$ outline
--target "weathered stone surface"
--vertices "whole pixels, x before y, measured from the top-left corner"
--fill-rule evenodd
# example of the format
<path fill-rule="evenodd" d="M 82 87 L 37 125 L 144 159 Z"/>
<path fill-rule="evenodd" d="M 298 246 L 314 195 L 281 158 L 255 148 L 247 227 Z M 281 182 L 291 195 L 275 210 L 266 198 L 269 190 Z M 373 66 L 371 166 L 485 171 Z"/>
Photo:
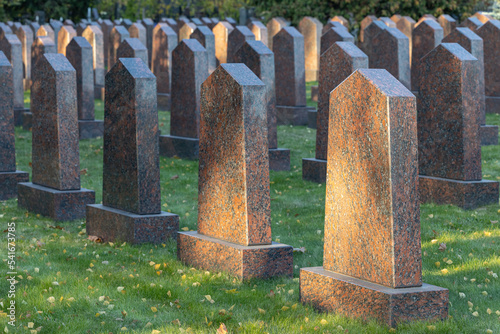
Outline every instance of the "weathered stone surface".
<path fill-rule="evenodd" d="M 300 22 L 298 28 L 300 32 L 304 37 L 305 61 L 305 68 L 306 82 L 314 81 L 318 80 L 320 50 L 321 33 L 323 28 L 323 24 L 317 19 L 312 17 L 306 16 Z"/>
<path fill-rule="evenodd" d="M 145 27 L 146 31 L 146 44 L 145 44 L 148 50 L 148 54 L 149 66 L 151 69 L 152 59 L 153 38 L 153 31 L 155 27 L 155 24 L 153 20 L 149 18 L 145 18 L 141 20 L 142 25 Z"/>
<path fill-rule="evenodd" d="M 153 72 L 157 78 L 158 108 L 162 110 L 170 110 L 170 95 L 172 59 L 172 51 L 177 47 L 177 35 L 173 29 L 166 24 L 160 23 L 155 28 L 153 34 L 153 47 L 152 64 Z"/>
<path fill-rule="evenodd" d="M 365 30 L 372 22 L 377 21 L 377 17 L 373 15 L 367 15 L 360 23 L 360 24 L 359 42 L 364 44 L 364 32 Z"/>
<path fill-rule="evenodd" d="M 148 67 L 148 59 L 147 48 L 141 43 L 139 39 L 135 38 L 125 38 L 120 45 L 117 50 L 117 58 L 140 58 Z"/>
<path fill-rule="evenodd" d="M 388 27 L 373 38 L 372 54 L 370 58 L 369 57 L 370 68 L 385 69 L 400 81 L 403 85 L 409 89 L 411 88 L 411 75 L 409 59 L 409 39 L 401 32 L 395 28 Z"/>
<path fill-rule="evenodd" d="M 394 21 L 387 17 L 381 17 L 377 19 L 381 21 L 388 27 L 391 28 L 396 28 L 396 23 Z"/>
<path fill-rule="evenodd" d="M 73 27 L 69 26 L 63 26 L 59 31 L 56 45 L 58 52 L 64 55 L 66 55 L 66 48 L 67 46 L 70 42 L 72 38 L 77 36 L 76 30 Z"/>
<path fill-rule="evenodd" d="M 94 83 L 92 65 L 93 60 L 92 53 L 92 47 L 88 41 L 83 37 L 78 37 L 73 38 L 66 48 L 66 57 L 76 71 L 76 82 L 77 88 L 76 92 L 77 96 L 77 100 L 78 120 L 94 120 Z"/>
<path fill-rule="evenodd" d="M 248 25 L 249 28 L 255 36 L 255 40 L 260 41 L 262 41 L 267 47 L 269 42 L 267 27 L 261 22 L 259 21 L 251 21 Z"/>
<path fill-rule="evenodd" d="M 109 42 L 108 67 L 108 71 L 113 67 L 117 60 L 117 51 L 122 42 L 127 38 L 131 38 L 128 31 L 124 26 L 116 26 L 110 31 Z"/>
<path fill-rule="evenodd" d="M 420 214 L 418 198 L 418 185 L 416 99 L 406 88 L 386 71 L 378 69 L 359 69 L 339 85 L 330 95 L 330 106 L 327 187 L 326 191 L 324 263 L 323 268 L 307 268 L 301 270 L 301 301 L 322 310 L 339 312 L 347 315 L 365 318 L 372 317 L 383 321 L 391 326 L 408 319 L 445 319 L 447 315 L 447 290 L 422 284 L 420 233 Z"/>
<path fill-rule="evenodd" d="M 378 21 L 374 21 L 364 29 L 364 33 L 363 42 L 359 43 L 359 48 L 371 59 L 373 55 L 373 50 L 374 44 L 373 42 L 374 38 L 384 30 L 388 28 L 382 21 Z"/>
<path fill-rule="evenodd" d="M 33 70 L 37 73 L 33 75 L 31 112 L 33 113 L 32 176 L 33 183 L 39 185 L 60 190 L 80 190 L 79 147 L 77 134 L 78 130 L 76 72 L 67 59 L 62 54 L 46 53 L 35 63 Z"/>
<path fill-rule="evenodd" d="M 221 21 L 221 22 L 217 23 L 213 29 L 212 28 L 215 38 L 215 51 L 218 64 L 228 63 L 228 36 L 234 29 L 229 23 Z"/>
<path fill-rule="evenodd" d="M 354 43 L 354 38 L 345 28 L 341 27 L 342 28 L 336 27 L 332 27 L 324 33 L 321 37 L 321 46 L 320 55 L 327 51 L 331 46 L 337 42 L 349 42 Z"/>
<path fill-rule="evenodd" d="M 477 29 L 476 34 L 482 38 L 484 42 L 484 60 L 485 82 L 486 108 L 486 113 L 500 113 L 500 69 L 498 65 L 498 61 L 500 58 L 500 21 L 496 20 L 490 20 L 478 29 Z"/>
<path fill-rule="evenodd" d="M 194 266 L 211 270 L 224 270 L 243 279 L 255 277 L 263 278 L 279 275 L 292 275 L 292 260 L 291 247 L 280 244 L 272 244 L 271 234 L 269 175 L 265 96 L 266 92 L 266 85 L 243 64 L 223 64 L 202 84 L 202 94 L 200 128 L 200 159 L 199 182 L 198 232 L 180 233 L 178 239 L 178 256 L 180 260 Z"/>
<path fill-rule="evenodd" d="M 36 36 L 46 36 L 52 39 L 56 45 L 57 42 L 56 42 L 58 35 L 55 35 L 54 31 L 53 30 L 48 23 L 40 26 L 36 34 Z"/>
<path fill-rule="evenodd" d="M 411 91 L 419 91 L 420 73 L 419 65 L 421 58 L 440 44 L 443 38 L 443 30 L 439 24 L 434 20 L 428 19 L 426 20 L 422 20 L 420 24 L 416 25 L 413 31 L 412 38 L 411 75 Z"/>
<path fill-rule="evenodd" d="M 161 214 L 161 205 L 159 171 L 158 126 L 158 117 L 156 105 L 156 78 L 147 67 L 147 63 L 137 58 L 120 58 L 106 76 L 105 118 L 104 123 L 103 205 L 109 207 L 137 214 Z"/>
<path fill-rule="evenodd" d="M 99 26 L 90 25 L 83 31 L 82 35 L 90 44 L 92 48 L 93 63 L 93 67 L 94 85 L 100 87 L 104 86 L 104 78 L 105 74 L 104 61 L 104 51 L 103 34 Z"/>
<path fill-rule="evenodd" d="M 276 104 L 287 106 L 306 106 L 305 76 L 304 37 L 294 27 L 285 27 L 279 33 L 274 36 L 275 71 L 276 87 Z"/>
<path fill-rule="evenodd" d="M 191 39 L 196 39 L 206 49 L 207 53 L 208 69 L 208 73 L 211 74 L 216 68 L 215 44 L 215 36 L 211 30 L 206 26 L 198 26 L 196 30 L 191 34 Z"/>
<path fill-rule="evenodd" d="M 483 25 L 483 23 L 476 17 L 470 17 L 460 23 L 460 26 L 463 27 L 467 27 L 473 31 L 475 31 Z"/>
<path fill-rule="evenodd" d="M 445 37 L 451 33 L 457 26 L 457 22 L 454 18 L 447 14 L 442 14 L 438 19 L 439 24 L 440 24 L 443 29 L 443 37 Z"/>
<path fill-rule="evenodd" d="M 236 26 L 232 32 L 228 35 L 227 62 L 234 62 L 233 56 L 239 48 L 247 41 L 255 40 L 255 35 L 251 32 L 249 28 L 245 26 Z"/>
<path fill-rule="evenodd" d="M 22 46 L 21 42 L 16 35 L 12 34 L 5 34 L 0 40 L 0 49 L 10 61 L 12 66 L 13 81 L 14 103 L 14 109 L 24 109 L 24 98 L 23 75 L 23 69 Z"/>
<path fill-rule="evenodd" d="M 14 112 L 13 99 L 14 101 L 13 82 L 13 69 L 8 59 L 2 51 L 0 51 L 0 172 L 12 172 L 16 171 L 15 145 Z"/>
<path fill-rule="evenodd" d="M 289 22 L 288 22 L 284 19 L 280 17 L 275 17 L 270 20 L 267 24 L 268 36 L 268 42 L 267 46 L 273 51 L 274 51 L 273 46 L 273 40 L 274 36 L 280 32 L 284 27 L 289 26 Z"/>
<path fill-rule="evenodd" d="M 179 29 L 178 41 L 179 43 L 184 39 L 190 39 L 191 34 L 193 33 L 197 26 L 194 23 L 190 22 L 186 22 L 188 23 L 184 23 Z"/>
<path fill-rule="evenodd" d="M 24 90 L 29 90 L 31 85 L 31 49 L 34 39 L 32 30 L 26 25 L 22 25 L 16 29 L 16 34 L 21 43 L 22 47 L 23 76 L 24 80 Z"/>
<path fill-rule="evenodd" d="M 131 38 L 137 38 L 144 46 L 147 50 L 147 33 L 146 29 L 141 23 L 135 22 L 128 28 L 129 34 Z M 145 63 L 149 66 L 149 59 L 148 57 L 148 62 Z"/>
<path fill-rule="evenodd" d="M 104 62 L 105 66 L 109 66 L 108 58 L 110 53 L 109 49 L 110 45 L 110 37 L 111 31 L 114 27 L 112 22 L 108 19 L 104 19 L 100 24 L 100 28 L 103 34 L 104 59 Z"/>

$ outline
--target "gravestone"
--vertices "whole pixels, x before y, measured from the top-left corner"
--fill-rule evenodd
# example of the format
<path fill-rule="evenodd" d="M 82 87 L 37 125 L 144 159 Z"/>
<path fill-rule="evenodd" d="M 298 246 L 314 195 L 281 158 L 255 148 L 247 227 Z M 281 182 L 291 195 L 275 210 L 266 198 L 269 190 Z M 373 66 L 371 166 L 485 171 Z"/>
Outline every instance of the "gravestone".
<path fill-rule="evenodd" d="M 103 121 L 95 120 L 94 109 L 94 73 L 92 64 L 94 60 L 92 56 L 93 52 L 91 44 L 83 37 L 74 37 L 67 47 L 66 52 L 67 59 L 76 70 L 77 92 L 77 103 L 78 117 L 79 139 L 85 139 L 94 138 L 103 136 Z"/>
<path fill-rule="evenodd" d="M 485 12 L 477 12 L 472 16 L 475 17 L 480 20 L 480 22 L 484 24 L 490 20 L 491 20 L 495 19 L 489 14 Z"/>
<path fill-rule="evenodd" d="M 17 197 L 17 184 L 20 182 L 29 182 L 29 173 L 16 170 L 15 143 L 14 112 L 13 70 L 11 63 L 1 50 L 0 52 L 0 201 L 4 201 L 13 198 Z"/>
<path fill-rule="evenodd" d="M 58 48 L 58 39 L 57 37 L 61 28 L 63 27 L 63 23 L 61 21 L 57 20 L 50 19 L 50 26 L 53 30 L 54 32 L 54 36 L 55 40 L 54 41 L 56 45 L 56 48 Z"/>
<path fill-rule="evenodd" d="M 124 26 L 114 26 L 110 33 L 109 43 L 108 66 L 108 71 L 113 67 L 117 60 L 117 51 L 122 42 L 127 38 L 131 38 L 128 31 Z"/>
<path fill-rule="evenodd" d="M 228 35 L 232 32 L 234 28 L 227 22 L 220 21 L 222 22 L 217 23 L 213 29 L 213 31 L 215 38 L 215 51 L 217 60 L 217 64 L 228 63 Z"/>
<path fill-rule="evenodd" d="M 164 23 L 160 23 L 155 28 L 153 32 L 153 45 L 152 66 L 154 75 L 157 77 L 157 97 L 158 109 L 163 110 L 170 110 L 171 75 L 172 61 L 171 55 L 173 50 L 176 48 L 178 39 L 176 33 L 171 27 Z"/>
<path fill-rule="evenodd" d="M 64 55 L 66 55 L 66 48 L 72 39 L 72 38 L 77 36 L 76 30 L 72 27 L 70 26 L 63 26 L 59 31 L 56 45 L 58 52 Z"/>
<path fill-rule="evenodd" d="M 50 53 L 45 53 L 33 66 L 32 104 L 31 111 L 33 115 L 32 136 L 32 183 L 19 183 L 18 190 L 18 206 L 32 212 L 46 216 L 58 221 L 80 219 L 85 217 L 85 205 L 95 203 L 95 191 L 80 188 L 80 170 L 79 157 L 76 72 L 67 59 L 62 54 Z"/>
<path fill-rule="evenodd" d="M 206 26 L 198 26 L 195 31 L 191 35 L 191 39 L 195 39 L 199 41 L 201 45 L 205 48 L 207 52 L 208 70 L 208 74 L 211 74 L 216 68 L 215 45 L 215 36 L 211 30 Z"/>
<path fill-rule="evenodd" d="M 369 58 L 370 60 L 373 55 L 374 38 L 383 31 L 388 28 L 382 21 L 377 20 L 374 21 L 364 29 L 364 33 L 363 42 L 359 43 L 359 47 Z"/>
<path fill-rule="evenodd" d="M 233 28 L 237 26 L 237 24 L 236 20 L 231 17 L 227 17 L 226 16 L 225 21 L 229 23 Z"/>
<path fill-rule="evenodd" d="M 442 14 L 438 19 L 439 24 L 440 24 L 443 29 L 443 37 L 445 37 L 451 33 L 457 26 L 457 22 L 454 18 L 447 14 Z"/>
<path fill-rule="evenodd" d="M 302 268 L 300 272 L 300 301 L 322 311 L 333 312 L 352 317 L 358 317 L 364 320 L 375 319 L 391 327 L 412 320 L 445 320 L 448 316 L 449 290 L 422 282 L 421 240 L 420 233 L 420 210 L 418 200 L 418 180 L 416 102 L 415 96 L 384 69 L 360 69 L 353 73 L 331 93 L 328 145 L 328 169 L 326 185 L 324 252 L 323 267 Z"/>
<path fill-rule="evenodd" d="M 56 35 L 55 34 L 53 30 L 49 24 L 45 24 L 40 26 L 36 34 L 36 36 L 46 36 L 52 39 L 56 45 L 57 45 L 56 42 L 58 36 Z M 56 47 L 57 50 L 57 46 Z"/>
<path fill-rule="evenodd" d="M 28 24 L 30 28 L 31 30 L 32 28 L 33 35 L 34 37 L 37 36 L 37 33 L 40 28 L 40 25 L 36 22 L 33 21 Z"/>
<path fill-rule="evenodd" d="M 25 91 L 30 89 L 31 83 L 31 48 L 34 39 L 32 30 L 27 25 L 22 25 L 16 29 L 16 35 L 21 43 L 22 48 L 22 52 L 23 74 L 24 82 L 23 86 Z"/>
<path fill-rule="evenodd" d="M 321 46 L 320 55 L 326 51 L 336 42 L 349 42 L 354 43 L 354 38 L 345 28 L 341 27 L 342 28 L 336 27 L 332 27 L 321 36 L 321 43 L 320 41 Z"/>
<path fill-rule="evenodd" d="M 65 19 L 63 22 L 64 25 L 73 26 L 71 27 L 76 27 L 75 23 L 70 19 Z"/>
<path fill-rule="evenodd" d="M 409 59 L 409 39 L 401 32 L 396 28 L 388 27 L 373 38 L 372 54 L 369 60 L 370 68 L 385 69 L 403 84 L 406 88 L 411 89 L 411 75 Z"/>
<path fill-rule="evenodd" d="M 137 38 L 146 48 L 147 50 L 147 32 L 145 27 L 140 23 L 136 22 L 137 23 L 134 23 L 128 28 L 129 34 L 131 38 Z M 149 66 L 149 58 L 148 56 L 148 61 L 145 63 Z"/>
<path fill-rule="evenodd" d="M 367 15 L 360 23 L 360 29 L 359 38 L 359 42 L 362 43 L 364 42 L 364 32 L 365 30 L 372 22 L 377 21 L 377 17 L 373 15 Z"/>
<path fill-rule="evenodd" d="M 146 28 L 146 46 L 148 50 L 149 66 L 151 69 L 152 59 L 153 31 L 155 27 L 155 24 L 153 20 L 149 18 L 145 18 L 141 21 L 142 25 Z"/>
<path fill-rule="evenodd" d="M 92 47 L 93 64 L 94 82 L 94 97 L 103 100 L 104 98 L 104 79 L 105 75 L 104 60 L 104 51 L 103 34 L 99 26 L 90 25 L 83 31 L 82 35 L 90 44 Z"/>
<path fill-rule="evenodd" d="M 181 158 L 198 159 L 199 153 L 200 92 L 201 86 L 208 76 L 208 59 L 206 50 L 196 39 L 184 39 L 172 52 L 171 114 L 170 125 L 170 135 L 160 135 L 160 154 L 163 156 L 172 157 L 176 156 Z"/>
<path fill-rule="evenodd" d="M 213 23 L 213 22 L 210 18 L 206 17 L 202 17 L 201 20 L 203 24 L 204 25 L 208 27 L 210 29 L 212 29 Z"/>
<path fill-rule="evenodd" d="M 442 43 L 422 58 L 421 62 L 420 91 L 418 103 L 419 178 L 420 190 L 420 200 L 424 203 L 433 202 L 437 204 L 452 204 L 468 209 L 493 203 L 498 204 L 499 196 L 498 182 L 482 180 L 480 134 L 480 98 L 481 94 L 479 82 L 480 73 L 477 64 L 478 60 L 457 43 Z"/>
<path fill-rule="evenodd" d="M 100 27 L 103 34 L 103 38 L 104 56 L 104 62 L 105 66 L 109 66 L 109 64 L 108 59 L 109 55 L 110 37 L 111 31 L 114 27 L 112 22 L 108 19 L 104 19 L 100 24 Z"/>
<path fill-rule="evenodd" d="M 167 239 L 175 237 L 179 226 L 179 219 L 177 215 L 161 211 L 160 176 L 158 142 L 158 115 L 156 105 L 156 78 L 141 59 L 133 58 L 120 58 L 106 76 L 103 163 L 103 194 L 102 205 L 87 205 L 86 229 L 88 234 L 100 237 L 104 242 L 117 240 L 132 243 L 164 243 Z"/>
<path fill-rule="evenodd" d="M 500 67 L 497 65 L 500 58 L 500 21 L 496 20 L 489 20 L 475 32 L 482 38 L 484 42 L 484 59 L 485 81 L 485 109 L 486 113 L 496 113 L 500 114 Z"/>
<path fill-rule="evenodd" d="M 239 10 L 239 25 L 245 25 L 247 24 L 248 16 L 247 9 L 244 7 L 240 7 Z"/>
<path fill-rule="evenodd" d="M 122 21 L 122 25 L 128 30 L 133 24 L 132 20 L 128 19 L 123 19 Z"/>
<path fill-rule="evenodd" d="M 277 120 L 277 124 L 308 125 L 308 111 L 315 108 L 306 106 L 305 71 L 304 38 L 296 28 L 287 26 L 274 36 L 273 43 L 274 47 L 275 66 L 276 100 Z"/>
<path fill-rule="evenodd" d="M 234 62 L 233 58 L 236 51 L 247 41 L 251 40 L 255 40 L 255 35 L 251 32 L 249 28 L 245 26 L 240 26 L 238 25 L 232 30 L 228 36 L 227 57 L 227 62 L 230 63 Z"/>
<path fill-rule="evenodd" d="M 248 26 L 251 31 L 255 36 L 255 40 L 260 41 L 261 41 L 267 46 L 269 41 L 268 38 L 268 32 L 267 28 L 262 22 L 258 21 L 251 21 L 248 25 Z"/>
<path fill-rule="evenodd" d="M 266 86 L 265 103 L 267 114 L 267 126 L 269 153 L 269 166 L 271 170 L 279 171 L 290 170 L 290 150 L 282 148 L 278 148 L 277 133 L 276 103 L 275 90 L 275 82 L 274 55 L 272 51 L 264 45 L 262 41 L 254 41 L 250 40 L 245 42 L 237 51 L 234 58 L 236 63 L 244 63 L 253 73 L 259 77 Z"/>
<path fill-rule="evenodd" d="M 476 84 L 479 86 L 480 96 L 476 97 L 478 98 L 480 125 L 480 141 L 482 146 L 491 145 L 498 145 L 498 126 L 486 125 L 485 110 L 485 81 L 484 62 L 483 39 L 466 27 L 458 27 L 443 39 L 443 43 L 458 43 L 473 56 L 478 60 L 476 64 L 478 68 L 479 75 L 479 79 Z"/>
<path fill-rule="evenodd" d="M 176 37 L 178 34 L 178 26 L 177 21 L 171 18 L 165 18 L 161 20 L 165 23 L 176 32 Z"/>
<path fill-rule="evenodd" d="M 5 34 L 0 40 L 0 49 L 9 60 L 12 66 L 14 105 L 14 114 L 16 124 L 20 123 L 25 112 L 29 112 L 29 109 L 25 109 L 24 104 L 23 68 L 22 45 L 20 40 L 13 34 Z"/>
<path fill-rule="evenodd" d="M 328 21 L 327 24 L 324 25 L 321 33 L 322 35 L 332 28 L 338 28 L 343 30 L 348 33 L 349 33 L 349 30 L 339 22 L 337 21 Z"/>
<path fill-rule="evenodd" d="M 147 48 L 141 43 L 139 39 L 135 38 L 125 38 L 117 50 L 117 58 L 138 58 L 142 59 L 147 67 L 148 61 Z"/>
<path fill-rule="evenodd" d="M 179 30 L 179 33 L 178 38 L 179 38 L 178 42 L 180 43 L 183 39 L 189 39 L 192 33 L 193 33 L 197 26 L 195 24 L 191 22 L 183 23 Z"/>
<path fill-rule="evenodd" d="M 327 160 L 328 156 L 327 152 L 329 128 L 330 98 L 330 92 L 334 89 L 354 72 L 359 69 L 368 68 L 369 64 L 369 60 L 366 54 L 356 47 L 353 42 L 344 42 L 340 41 L 335 43 L 321 55 L 319 84 L 318 107 L 316 125 L 316 151 L 315 158 L 304 158 L 302 161 L 302 178 L 306 180 L 318 183 L 322 183 L 326 182 Z"/>
<path fill-rule="evenodd" d="M 319 66 L 321 31 L 322 33 L 323 26 L 321 22 L 315 18 L 307 16 L 300 21 L 298 28 L 299 32 L 304 36 L 305 68 L 305 74 L 306 82 L 314 81 L 318 81 L 318 76 Z"/>
<path fill-rule="evenodd" d="M 282 29 L 283 28 L 290 25 L 284 18 L 279 17 L 275 17 L 270 20 L 267 24 L 268 38 L 268 45 L 267 45 L 273 52 L 273 39 L 275 35 L 279 33 Z"/>
<path fill-rule="evenodd" d="M 475 31 L 480 28 L 483 24 L 477 17 L 470 17 L 465 20 L 461 22 L 460 27 L 466 27 L 472 30 L 473 31 Z"/>
<path fill-rule="evenodd" d="M 200 26 L 203 25 L 203 22 L 199 19 L 195 17 L 193 17 L 192 19 L 191 17 L 191 22 L 195 24 L 196 26 Z"/>
<path fill-rule="evenodd" d="M 187 265 L 211 271 L 223 271 L 245 280 L 253 278 L 267 278 L 277 276 L 292 276 L 293 269 L 292 246 L 271 242 L 271 218 L 267 132 L 265 95 L 267 90 L 265 84 L 250 70 L 243 64 L 221 64 L 202 85 L 202 93 L 200 127 L 200 147 L 198 213 L 198 232 L 178 232 L 177 249 L 178 258 Z"/>
<path fill-rule="evenodd" d="M 431 14 L 424 14 L 417 22 L 415 27 L 419 25 L 422 22 L 426 20 L 431 20 L 437 22 L 437 21 L 436 17 Z"/>
<path fill-rule="evenodd" d="M 416 23 L 411 17 L 407 16 L 403 16 L 396 24 L 397 29 L 401 31 L 406 37 L 408 37 L 409 41 L 410 67 L 411 65 L 412 45 L 413 45 L 412 40 L 412 34 Z"/>
<path fill-rule="evenodd" d="M 387 17 L 381 17 L 377 19 L 381 21 L 388 27 L 391 28 L 396 28 L 396 23 L 394 21 Z"/>
<path fill-rule="evenodd" d="M 403 17 L 399 14 L 394 14 L 390 19 L 397 25 L 398 21 Z"/>
<path fill-rule="evenodd" d="M 75 31 L 76 29 L 77 36 L 82 36 L 83 31 L 87 28 L 88 24 L 84 23 L 78 23 L 76 26 Z"/>
<path fill-rule="evenodd" d="M 420 59 L 440 44 L 443 38 L 443 30 L 439 24 L 434 20 L 428 19 L 423 21 L 414 28 L 412 36 L 412 45 L 411 68 L 411 90 L 416 94 L 419 90 L 418 85 L 420 81 L 419 77 L 421 72 L 419 68 Z"/>
<path fill-rule="evenodd" d="M 340 22 L 348 31 L 350 28 L 349 21 L 345 18 L 343 16 L 337 15 L 339 16 L 334 16 L 334 17 L 329 20 L 331 21 L 336 22 Z"/>

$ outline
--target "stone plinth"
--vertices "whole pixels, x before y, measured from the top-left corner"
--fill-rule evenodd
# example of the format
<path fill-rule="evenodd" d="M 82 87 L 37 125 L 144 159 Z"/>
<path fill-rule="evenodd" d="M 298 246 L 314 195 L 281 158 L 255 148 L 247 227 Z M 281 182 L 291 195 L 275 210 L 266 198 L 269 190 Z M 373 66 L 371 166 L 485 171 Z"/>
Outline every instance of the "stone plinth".
<path fill-rule="evenodd" d="M 319 62 L 320 52 L 321 33 L 323 28 L 323 24 L 317 19 L 312 17 L 306 16 L 300 22 L 298 28 L 300 32 L 304 37 L 305 61 L 305 72 L 306 82 L 314 81 L 318 81 Z"/>
<path fill-rule="evenodd" d="M 199 41 L 202 46 L 206 49 L 207 53 L 208 69 L 208 73 L 211 74 L 216 68 L 215 45 L 215 36 L 211 30 L 206 26 L 198 26 L 195 31 L 191 35 L 191 39 L 195 39 Z"/>
<path fill-rule="evenodd" d="M 269 169 L 266 117 L 266 85 L 250 70 L 243 64 L 223 64 L 202 84 L 202 92 L 200 126 L 200 145 L 198 227 L 198 232 L 178 233 L 178 258 L 189 265 L 210 270 L 222 270 L 245 280 L 252 278 L 266 278 L 281 275 L 292 276 L 292 246 L 272 243 L 271 236 Z"/>
<path fill-rule="evenodd" d="M 108 55 L 108 72 L 112 68 L 117 60 L 117 51 L 122 42 L 127 38 L 130 38 L 130 35 L 127 29 L 123 26 L 118 25 L 113 27 L 111 31 L 109 36 Z"/>
<path fill-rule="evenodd" d="M 157 97 L 158 109 L 163 110 L 170 110 L 170 94 L 172 59 L 171 53 L 177 46 L 177 35 L 174 30 L 165 23 L 159 23 L 153 31 L 153 44 L 152 67 L 153 72 L 157 78 Z"/>
<path fill-rule="evenodd" d="M 215 51 L 217 60 L 217 64 L 227 63 L 228 62 L 227 58 L 228 54 L 228 38 L 229 34 L 234 30 L 233 26 L 227 22 L 220 21 L 215 26 L 212 30 L 214 34 L 215 38 Z"/>
<path fill-rule="evenodd" d="M 420 81 L 419 77 L 421 72 L 419 68 L 420 59 L 440 44 L 443 38 L 443 28 L 434 20 L 428 19 L 423 21 L 414 28 L 412 36 L 411 76 L 411 91 L 419 91 L 418 85 Z"/>
<path fill-rule="evenodd" d="M 235 63 L 234 55 L 239 48 L 247 41 L 251 41 L 255 40 L 255 36 L 248 27 L 244 26 L 236 26 L 231 32 L 228 36 L 227 60 L 228 63 Z"/>
<path fill-rule="evenodd" d="M 477 29 L 476 34 L 482 38 L 484 42 L 484 56 L 485 90 L 485 109 L 486 113 L 500 113 L 500 69 L 498 65 L 498 59 L 500 59 L 500 21 L 496 20 L 489 20 L 484 25 Z"/>

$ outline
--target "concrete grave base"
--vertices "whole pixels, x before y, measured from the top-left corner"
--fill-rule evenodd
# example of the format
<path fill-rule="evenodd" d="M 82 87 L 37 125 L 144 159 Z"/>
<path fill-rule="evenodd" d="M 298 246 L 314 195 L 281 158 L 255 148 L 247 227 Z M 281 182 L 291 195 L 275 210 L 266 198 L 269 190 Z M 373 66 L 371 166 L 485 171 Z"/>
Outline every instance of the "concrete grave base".
<path fill-rule="evenodd" d="M 30 112 L 30 109 L 24 108 L 14 108 L 14 125 L 17 126 L 22 126 L 23 124 L 23 117 L 24 113 L 29 112 Z"/>
<path fill-rule="evenodd" d="M 473 209 L 482 206 L 492 204 L 498 204 L 499 198 L 499 183 L 494 181 L 485 180 L 471 181 L 464 181 L 426 176 L 419 175 L 419 190 L 421 203 L 451 204 L 466 209 Z"/>
<path fill-rule="evenodd" d="M 313 129 L 317 129 L 317 110 L 312 110 L 308 111 L 308 127 Z"/>
<path fill-rule="evenodd" d="M 274 149 L 269 149 L 269 164 L 270 170 L 277 171 L 286 171 L 290 170 L 290 150 L 288 149 L 281 148 L 278 148 Z"/>
<path fill-rule="evenodd" d="M 158 93 L 157 96 L 157 106 L 158 110 L 165 111 L 170 111 L 171 103 L 171 101 L 170 94 Z"/>
<path fill-rule="evenodd" d="M 317 102 L 318 102 L 319 90 L 319 88 L 316 84 L 315 86 L 311 86 L 311 100 Z"/>
<path fill-rule="evenodd" d="M 29 174 L 26 172 L 16 170 L 11 172 L 0 172 L 0 201 L 2 201 L 17 197 L 18 193 L 18 183 L 25 182 L 29 182 Z"/>
<path fill-rule="evenodd" d="M 104 102 L 105 98 L 105 90 L 104 86 L 100 86 L 96 85 L 94 87 L 94 99 L 96 99 L 100 100 Z"/>
<path fill-rule="evenodd" d="M 22 114 L 22 125 L 23 129 L 27 131 L 31 131 L 32 125 L 32 118 L 33 116 L 31 112 L 27 111 Z"/>
<path fill-rule="evenodd" d="M 277 105 L 276 107 L 277 125 L 308 125 L 308 114 L 309 110 L 315 110 L 315 107 L 300 106 L 302 107 L 286 106 L 281 106 Z"/>
<path fill-rule="evenodd" d="M 292 277 L 293 271 L 293 250 L 292 246 L 274 242 L 270 245 L 243 246 L 200 234 L 197 232 L 194 231 L 190 232 L 178 232 L 177 249 L 178 259 L 187 265 L 206 270 L 215 271 L 222 271 L 238 277 L 243 280 L 255 278 L 263 279 L 278 276 L 285 276 Z"/>
<path fill-rule="evenodd" d="M 167 135 L 161 135 L 159 141 L 159 151 L 161 156 L 172 157 L 176 156 L 180 158 L 193 159 L 199 159 L 199 139 L 195 138 L 182 137 Z"/>
<path fill-rule="evenodd" d="M 145 243 L 163 243 L 169 239 L 175 239 L 179 226 L 179 216 L 175 214 L 164 212 L 157 214 L 152 214 L 140 215 L 113 208 L 98 204 L 87 205 L 86 231 L 88 235 L 98 236 L 103 242 L 124 241 L 134 244 Z"/>
<path fill-rule="evenodd" d="M 498 138 L 499 130 L 498 126 L 490 125 L 481 125 L 480 129 L 481 131 L 481 146 L 496 145 L 498 145 Z"/>
<path fill-rule="evenodd" d="M 302 161 L 302 178 L 305 180 L 318 183 L 326 183 L 327 160 L 323 160 L 312 158 L 304 158 Z"/>
<path fill-rule="evenodd" d="M 88 139 L 92 138 L 103 137 L 104 126 L 104 122 L 100 120 L 80 120 L 78 121 L 79 133 L 79 139 Z"/>
<path fill-rule="evenodd" d="M 85 208 L 87 204 L 91 204 L 95 202 L 95 195 L 94 191 L 82 188 L 78 190 L 72 190 L 62 191 L 35 184 L 31 183 L 19 183 L 18 188 L 18 207 L 26 209 L 28 211 L 46 216 L 58 221 L 67 221 L 85 218 Z"/>
<path fill-rule="evenodd" d="M 448 316 L 448 303 L 449 293 L 447 289 L 423 283 L 422 287 L 399 288 L 395 289 L 326 270 L 322 267 L 311 267 L 300 269 L 300 300 L 303 304 L 312 305 L 316 310 L 339 313 L 350 317 L 361 318 L 365 320 L 376 319 L 394 328 L 398 323 L 419 320 L 445 320 Z"/>
<path fill-rule="evenodd" d="M 485 112 L 488 113 L 495 113 L 500 114 L 500 97 L 486 96 L 485 97 Z"/>

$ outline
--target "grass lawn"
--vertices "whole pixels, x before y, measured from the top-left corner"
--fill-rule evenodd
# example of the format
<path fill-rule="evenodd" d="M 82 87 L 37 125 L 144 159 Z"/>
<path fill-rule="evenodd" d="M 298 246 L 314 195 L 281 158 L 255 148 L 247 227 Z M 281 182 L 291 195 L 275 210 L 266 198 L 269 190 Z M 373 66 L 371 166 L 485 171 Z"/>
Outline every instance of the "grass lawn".
<path fill-rule="evenodd" d="M 325 185 L 303 181 L 301 175 L 301 158 L 314 157 L 315 130 L 304 127 L 278 126 L 279 147 L 291 149 L 291 170 L 287 172 L 270 172 L 273 239 L 297 248 L 305 247 L 305 252 L 294 252 L 294 279 L 281 278 L 243 282 L 224 274 L 199 270 L 185 266 L 176 260 L 176 242 L 159 245 L 102 244 L 88 241 L 83 220 L 58 223 L 17 208 L 17 200 L 0 202 L 1 231 L 6 230 L 8 222 L 16 221 L 17 281 L 16 301 L 17 311 L 17 330 L 6 323 L 8 281 L 0 280 L 0 330 L 7 328 L 9 332 L 72 333 L 216 333 L 223 322 L 230 333 L 385 333 L 500 333 L 500 205 L 495 205 L 467 211 L 451 206 L 421 205 L 421 221 L 424 282 L 447 288 L 450 292 L 449 319 L 443 322 L 417 322 L 400 325 L 396 330 L 382 325 L 330 314 L 318 313 L 310 307 L 299 302 L 299 267 L 322 266 L 325 198 Z M 197 161 L 160 158 L 163 210 L 179 214 L 181 230 L 197 230 Z M 102 200 L 102 139 L 80 141 L 81 187 L 95 190 L 97 204 Z M 31 133 L 16 127 L 17 168 L 31 173 Z M 483 175 L 485 179 L 500 180 L 500 147 L 483 147 Z M 162 134 L 169 133 L 169 113 L 159 112 Z M 500 125 L 500 115 L 487 115 L 487 124 Z M 2 254 L 7 254 L 7 233 L 3 233 L 0 243 Z M 96 118 L 103 118 L 103 103 L 96 101 Z M 2 277 L 7 275 L 7 262 L 3 255 Z M 446 249 L 438 250 L 442 243 L 446 244 Z"/>

